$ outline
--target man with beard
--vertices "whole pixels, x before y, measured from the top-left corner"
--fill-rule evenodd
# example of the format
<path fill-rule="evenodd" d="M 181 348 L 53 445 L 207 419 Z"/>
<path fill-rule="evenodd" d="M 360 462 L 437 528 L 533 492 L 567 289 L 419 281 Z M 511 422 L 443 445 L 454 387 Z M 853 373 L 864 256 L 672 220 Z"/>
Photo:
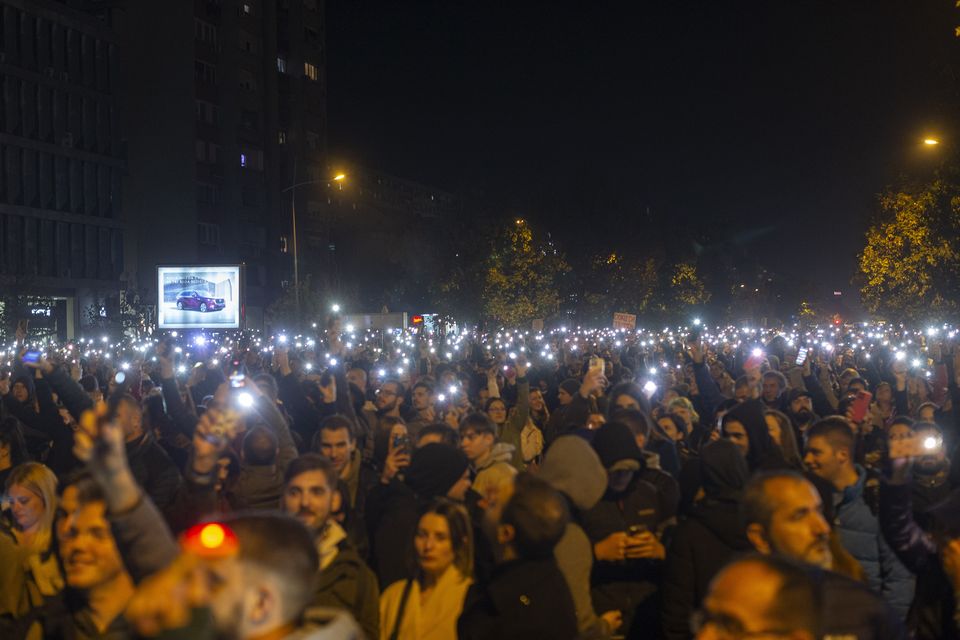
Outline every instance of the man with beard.
<path fill-rule="evenodd" d="M 813 411 L 813 398 L 809 391 L 799 388 L 794 388 L 789 391 L 788 396 L 787 409 L 786 413 L 790 420 L 798 437 L 798 442 L 802 442 L 802 436 L 813 423 L 820 419 Z"/>
<path fill-rule="evenodd" d="M 352 613 L 369 638 L 379 637 L 379 592 L 376 578 L 360 557 L 344 530 L 331 516 L 340 509 L 341 495 L 337 490 L 338 475 L 333 465 L 326 457 L 315 454 L 305 454 L 292 462 L 287 469 L 281 507 L 283 511 L 296 517 L 311 531 L 319 558 L 319 578 L 313 605 L 344 608 Z"/>
<path fill-rule="evenodd" d="M 949 479 L 951 464 L 944 450 L 942 432 L 938 426 L 929 422 L 914 423 L 912 428 L 917 441 L 933 445 L 924 449 L 929 452 L 917 457 L 913 460 L 911 490 L 913 509 L 916 520 L 926 530 L 930 529 L 929 509 L 947 499 L 952 494 Z"/>
<path fill-rule="evenodd" d="M 879 639 L 899 639 L 904 637 L 902 622 L 885 601 L 862 584 L 833 572 L 834 560 L 830 547 L 830 526 L 823 517 L 821 497 L 815 487 L 801 475 L 791 470 L 755 473 L 744 491 L 741 513 L 748 540 L 757 551 L 765 555 L 776 554 L 806 565 L 823 590 L 823 632 L 827 635 L 856 637 L 860 640 Z"/>

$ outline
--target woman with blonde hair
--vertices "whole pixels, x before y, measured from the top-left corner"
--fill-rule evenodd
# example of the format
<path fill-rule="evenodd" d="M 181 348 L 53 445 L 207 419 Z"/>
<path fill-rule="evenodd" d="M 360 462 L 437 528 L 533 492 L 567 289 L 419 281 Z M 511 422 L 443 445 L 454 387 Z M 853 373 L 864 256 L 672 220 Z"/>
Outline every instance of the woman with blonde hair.
<path fill-rule="evenodd" d="M 0 621 L 0 635 L 7 637 L 40 638 L 40 624 L 32 619 L 51 597 L 56 596 L 65 585 L 52 544 L 52 532 L 57 503 L 57 478 L 49 468 L 39 463 L 27 462 L 14 468 L 6 480 L 4 500 L 9 513 L 5 513 L 0 521 Z M 7 631 L 12 631 L 17 636 L 6 636 Z"/>
<path fill-rule="evenodd" d="M 464 507 L 444 498 L 437 498 L 423 511 L 418 524 L 414 540 L 416 567 L 413 578 L 392 583 L 382 594 L 380 600 L 380 640 L 457 640 L 456 626 L 468 588 L 472 582 L 473 562 L 472 524 Z"/>

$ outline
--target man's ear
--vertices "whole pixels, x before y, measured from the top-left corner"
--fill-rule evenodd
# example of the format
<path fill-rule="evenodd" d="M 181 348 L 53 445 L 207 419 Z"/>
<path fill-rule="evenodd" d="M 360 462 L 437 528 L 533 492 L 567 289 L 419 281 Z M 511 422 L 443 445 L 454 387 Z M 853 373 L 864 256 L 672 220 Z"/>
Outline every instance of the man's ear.
<path fill-rule="evenodd" d="M 772 553 L 772 548 L 762 526 L 758 523 L 750 523 L 746 529 L 746 536 L 755 549 L 762 554 L 768 554 Z"/>
<path fill-rule="evenodd" d="M 515 537 L 515 529 L 512 525 L 506 524 L 502 524 L 497 526 L 497 541 L 500 546 L 505 546 L 511 543 Z"/>
<path fill-rule="evenodd" d="M 342 506 L 342 496 L 341 492 L 337 490 L 333 490 L 331 504 L 331 515 L 340 511 Z"/>

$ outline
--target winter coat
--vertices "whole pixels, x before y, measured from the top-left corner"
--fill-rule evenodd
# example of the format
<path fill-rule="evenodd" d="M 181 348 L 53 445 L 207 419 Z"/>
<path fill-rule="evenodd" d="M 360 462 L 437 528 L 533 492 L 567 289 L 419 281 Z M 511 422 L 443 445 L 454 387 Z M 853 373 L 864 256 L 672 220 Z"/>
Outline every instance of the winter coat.
<path fill-rule="evenodd" d="M 909 483 L 893 483 L 883 479 L 880 486 L 880 504 L 879 521 L 886 541 L 906 567 L 917 576 L 916 593 L 908 617 L 908 627 L 918 640 L 931 640 L 935 639 L 956 640 L 960 637 L 960 630 L 954 617 L 956 609 L 956 595 L 942 568 L 938 547 L 933 538 L 922 530 L 912 516 L 911 487 Z M 954 491 L 947 501 L 938 506 L 937 512 L 945 512 L 960 513 L 960 491 Z M 940 513 L 933 513 L 935 522 Z"/>
<path fill-rule="evenodd" d="M 592 586 L 591 593 L 596 611 L 620 610 L 623 614 L 622 631 L 630 637 L 635 635 L 629 631 L 636 628 L 635 622 L 646 631 L 657 621 L 655 601 L 661 578 L 663 561 L 650 559 L 637 559 L 620 562 L 594 561 L 591 579 Z M 628 531 L 631 526 L 638 525 L 657 535 L 665 519 L 659 509 L 659 501 L 655 487 L 636 477 L 622 494 L 614 494 L 608 490 L 601 500 L 591 509 L 582 514 L 582 525 L 593 545 L 615 533 Z"/>
<path fill-rule="evenodd" d="M 137 439 L 126 444 L 126 454 L 131 471 L 138 484 L 161 511 L 170 507 L 173 503 L 181 484 L 181 476 L 178 468 L 169 457 L 166 452 L 153 438 L 149 431 Z"/>
<path fill-rule="evenodd" d="M 368 638 L 379 638 L 379 589 L 376 577 L 370 569 L 363 561 L 349 540 L 343 538 L 338 545 L 338 551 L 331 564 L 319 572 L 316 594 L 312 602 L 313 606 L 341 608 L 351 612 Z"/>
<path fill-rule="evenodd" d="M 462 611 L 466 594 L 472 582 L 469 576 L 464 577 L 455 566 L 450 566 L 438 580 L 427 601 L 422 604 L 419 580 L 413 579 L 410 585 L 405 605 L 401 605 L 408 581 L 404 580 L 396 582 L 386 589 L 380 599 L 380 631 L 379 640 L 388 640 L 397 624 L 398 611 L 403 606 L 403 618 L 398 629 L 398 640 L 457 640 L 456 629 L 457 621 Z"/>
<path fill-rule="evenodd" d="M 598 616 L 594 607 L 590 590 L 590 579 L 593 562 L 593 546 L 577 519 L 578 515 L 586 512 L 593 508 L 604 494 L 607 484 L 607 474 L 596 453 L 586 441 L 575 435 L 565 435 L 556 439 L 548 450 L 540 470 L 539 476 L 567 498 L 575 519 L 568 523 L 564 534 L 554 551 L 556 562 L 565 579 L 575 607 L 577 624 L 580 633 L 587 637 L 604 637 L 610 634 L 609 625 Z"/>
<path fill-rule="evenodd" d="M 815 582 L 820 586 L 822 597 L 822 629 L 824 637 L 853 638 L 860 640 L 903 640 L 907 637 L 901 620 L 885 600 L 861 583 L 831 571 L 810 567 L 809 571 Z"/>
<path fill-rule="evenodd" d="M 260 396 L 255 400 L 254 411 L 261 418 L 277 437 L 279 451 L 274 465 L 249 465 L 242 462 L 240 473 L 230 490 L 230 502 L 234 509 L 276 509 L 282 492 L 284 475 L 290 462 L 297 457 L 298 453 L 286 421 L 272 400 L 264 396 Z"/>
<path fill-rule="evenodd" d="M 735 444 L 722 440 L 705 444 L 699 462 L 700 476 L 705 498 L 692 509 L 689 517 L 677 526 L 667 556 L 662 591 L 661 621 L 664 637 L 668 640 L 690 637 L 689 617 L 700 605 L 710 582 L 719 570 L 737 554 L 751 549 L 739 513 L 742 490 L 746 486 L 749 475 L 746 462 Z"/>
<path fill-rule="evenodd" d="M 497 566 L 488 585 L 473 584 L 468 591 L 463 609 L 457 624 L 457 635 L 460 640 L 528 640 L 532 638 L 548 638 L 552 640 L 571 640 L 578 637 L 577 621 L 574 612 L 574 605 L 567 585 L 553 557 L 540 559 L 513 561 Z"/>
<path fill-rule="evenodd" d="M 843 545 L 860 564 L 866 573 L 870 587 L 886 599 L 901 618 L 905 618 L 914 594 L 914 578 L 893 553 L 882 536 L 879 523 L 863 498 L 867 474 L 865 469 L 857 465 L 858 481 L 834 495 L 835 513 L 834 523 Z"/>

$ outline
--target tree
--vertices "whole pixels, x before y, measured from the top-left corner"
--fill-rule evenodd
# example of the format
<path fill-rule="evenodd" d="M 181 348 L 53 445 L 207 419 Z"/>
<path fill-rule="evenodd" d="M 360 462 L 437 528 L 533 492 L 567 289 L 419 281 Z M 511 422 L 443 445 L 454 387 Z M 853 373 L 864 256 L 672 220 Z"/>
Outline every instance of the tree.
<path fill-rule="evenodd" d="M 657 270 L 658 264 L 657 260 L 651 257 L 629 256 L 621 252 L 613 252 L 594 256 L 590 263 L 585 281 L 583 298 L 591 312 L 584 320 L 602 325 L 610 323 L 615 312 L 624 312 L 634 314 L 641 314 L 645 312 L 654 297 L 658 282 Z"/>
<path fill-rule="evenodd" d="M 501 230 L 494 240 L 486 265 L 482 297 L 484 314 L 490 319 L 505 326 L 522 326 L 537 318 L 547 318 L 558 311 L 560 300 L 556 279 L 570 269 L 564 257 L 549 239 L 545 240 L 534 239 L 533 230 L 525 220 L 519 219 L 508 228 Z"/>
<path fill-rule="evenodd" d="M 859 257 L 860 292 L 862 301 L 867 310 L 884 318 L 897 321 L 924 320 L 950 313 L 957 309 L 956 297 L 960 271 L 960 188 L 937 177 L 932 183 L 906 190 L 885 192 L 880 198 L 880 215 L 867 231 L 865 246 Z"/>

